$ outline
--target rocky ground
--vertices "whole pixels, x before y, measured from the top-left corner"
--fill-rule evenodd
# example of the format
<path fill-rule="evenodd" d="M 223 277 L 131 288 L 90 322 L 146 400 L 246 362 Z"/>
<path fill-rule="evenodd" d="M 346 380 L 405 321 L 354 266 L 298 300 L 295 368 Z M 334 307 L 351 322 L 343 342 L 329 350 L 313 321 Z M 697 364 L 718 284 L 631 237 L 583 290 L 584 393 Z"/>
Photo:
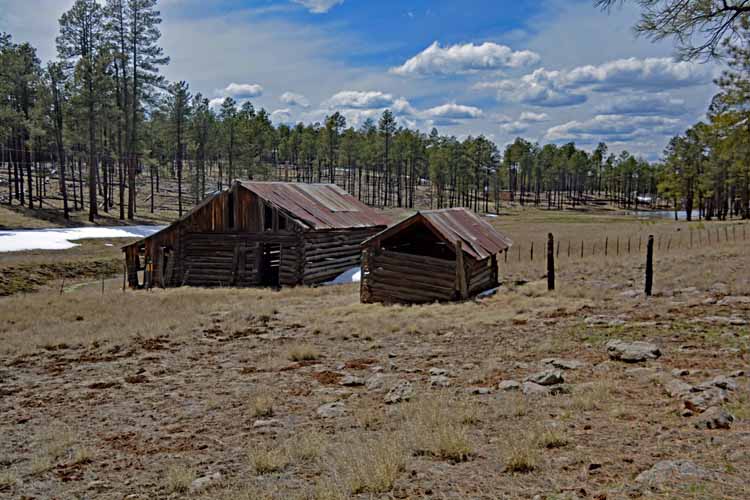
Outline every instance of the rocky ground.
<path fill-rule="evenodd" d="M 622 498 L 741 499 L 750 498 L 750 262 L 743 226 L 714 234 L 708 246 L 706 228 L 674 223 L 649 224 L 605 218 L 538 214 L 492 220 L 523 248 L 499 264 L 505 285 L 493 296 L 458 304 L 434 304 L 417 307 L 361 305 L 356 285 L 281 290 L 184 289 L 122 292 L 120 279 L 58 277 L 32 284 L 36 292 L 0 298 L 0 499 L 123 499 L 182 498 L 327 500 L 412 498 L 461 499 L 618 499 Z M 84 267 L 100 258 L 116 259 L 111 247 L 85 242 L 80 248 L 55 254 L 34 252 L 0 256 L 0 269 L 42 269 L 70 261 Z M 644 262 L 634 243 L 652 231 L 661 236 L 656 263 L 655 297 L 641 294 Z M 546 292 L 540 249 L 549 230 L 560 240 L 557 292 Z M 585 239 L 585 259 L 566 248 Z M 601 240 L 606 237 L 618 247 L 603 257 Z M 36 273 L 15 272 L 22 284 Z"/>
<path fill-rule="evenodd" d="M 358 305 L 356 286 L 274 293 L 259 291 L 201 291 L 202 314 L 184 319 L 175 331 L 133 332 L 124 327 L 121 338 L 50 343 L 26 350 L 6 350 L 0 359 L 0 496 L 12 498 L 539 498 L 747 498 L 750 493 L 750 408 L 748 368 L 750 297 L 730 295 L 727 284 L 665 292 L 648 300 L 636 294 L 609 289 L 590 299 L 543 292 L 541 283 L 531 283 L 480 301 L 408 308 Z M 187 292 L 176 290 L 136 294 L 139 300 L 172 300 Z M 96 291 L 81 290 L 82 300 L 98 300 Z M 60 323 L 89 321 L 72 313 Z M 57 300 L 52 292 L 35 295 L 51 302 Z"/>

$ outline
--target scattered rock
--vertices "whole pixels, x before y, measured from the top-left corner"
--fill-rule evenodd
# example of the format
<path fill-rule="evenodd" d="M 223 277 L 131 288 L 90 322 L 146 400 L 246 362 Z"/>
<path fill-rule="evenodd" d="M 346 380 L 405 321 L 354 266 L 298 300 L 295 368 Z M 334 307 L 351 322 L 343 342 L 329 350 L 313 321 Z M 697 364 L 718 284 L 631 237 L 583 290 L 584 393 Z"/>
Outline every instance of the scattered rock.
<path fill-rule="evenodd" d="M 555 368 L 566 370 L 573 370 L 581 368 L 585 366 L 585 363 L 577 360 L 569 360 L 553 358 L 547 358 L 542 360 L 542 363 L 553 366 Z"/>
<path fill-rule="evenodd" d="M 383 389 L 385 385 L 385 378 L 381 373 L 377 373 L 369 378 L 366 382 L 366 389 L 369 391 L 378 391 Z"/>
<path fill-rule="evenodd" d="M 518 381 L 514 380 L 504 380 L 499 383 L 497 387 L 498 391 L 518 391 L 521 389 L 521 385 Z"/>
<path fill-rule="evenodd" d="M 744 377 L 746 374 L 747 373 L 743 370 L 737 370 L 729 375 L 729 377 L 733 378 L 737 378 Z"/>
<path fill-rule="evenodd" d="M 672 379 L 667 382 L 663 386 L 667 394 L 672 397 L 682 397 L 690 393 L 695 391 L 695 388 L 689 384 L 676 379 Z"/>
<path fill-rule="evenodd" d="M 450 376 L 450 372 L 446 369 L 433 367 L 429 369 L 429 374 L 432 376 Z"/>
<path fill-rule="evenodd" d="M 393 404 L 410 400 L 414 395 L 414 388 L 410 381 L 399 381 L 386 395 L 383 401 L 387 404 Z"/>
<path fill-rule="evenodd" d="M 642 293 L 636 290 L 628 290 L 626 291 L 622 292 L 621 291 L 620 296 L 626 298 L 636 298 L 640 296 L 641 294 Z"/>
<path fill-rule="evenodd" d="M 721 295 L 725 295 L 729 293 L 729 288 L 727 284 L 722 282 L 717 282 L 712 285 L 709 290 L 710 292 Z"/>
<path fill-rule="evenodd" d="M 671 373 L 675 377 L 682 377 L 690 375 L 690 371 L 686 369 L 673 369 Z"/>
<path fill-rule="evenodd" d="M 636 481 L 651 486 L 657 486 L 671 481 L 694 480 L 702 480 L 707 479 L 710 475 L 706 470 L 687 460 L 678 460 L 674 461 L 662 461 L 657 463 L 651 468 L 642 472 L 636 477 Z"/>
<path fill-rule="evenodd" d="M 259 428 L 278 427 L 282 426 L 281 420 L 273 419 L 258 419 L 253 424 L 253 428 Z"/>
<path fill-rule="evenodd" d="M 532 375 L 526 378 L 526 382 L 531 382 L 540 385 L 545 386 L 549 386 L 563 383 L 564 379 L 561 371 L 557 370 L 547 370 Z"/>
<path fill-rule="evenodd" d="M 711 380 L 705 382 L 695 387 L 701 391 L 710 389 L 714 387 L 730 391 L 734 391 L 738 389 L 737 383 L 730 378 L 725 376 L 718 376 Z"/>
<path fill-rule="evenodd" d="M 323 418 L 332 418 L 339 417 L 343 416 L 346 412 L 346 407 L 344 403 L 340 402 L 333 402 L 321 406 L 316 410 L 317 415 Z"/>
<path fill-rule="evenodd" d="M 345 386 L 351 387 L 360 386 L 365 386 L 365 380 L 361 377 L 356 376 L 352 375 L 346 375 L 339 383 L 340 385 Z"/>
<path fill-rule="evenodd" d="M 625 324 L 624 320 L 620 318 L 615 318 L 604 316 L 599 315 L 595 316 L 587 317 L 584 321 L 587 325 L 592 326 L 620 326 Z"/>
<path fill-rule="evenodd" d="M 627 342 L 620 340 L 611 340 L 606 345 L 610 359 L 631 363 L 642 362 L 651 359 L 656 359 L 661 356 L 661 352 L 657 346 L 651 343 L 641 341 Z"/>
<path fill-rule="evenodd" d="M 92 382 L 87 385 L 88 389 L 99 390 L 113 388 L 117 388 L 121 386 L 120 382 L 116 381 L 95 381 L 97 382 Z"/>
<path fill-rule="evenodd" d="M 722 306 L 733 305 L 750 304 L 750 296 L 727 296 L 717 302 L 717 305 Z"/>
<path fill-rule="evenodd" d="M 467 390 L 468 393 L 474 395 L 486 395 L 491 393 L 490 389 L 486 387 L 468 387 Z"/>
<path fill-rule="evenodd" d="M 695 425 L 696 428 L 701 429 L 729 429 L 734 420 L 733 416 L 720 407 L 712 407 L 705 411 L 699 418 Z"/>
<path fill-rule="evenodd" d="M 548 387 L 543 386 L 533 382 L 524 382 L 521 387 L 522 394 L 529 396 L 544 395 L 549 395 L 550 392 Z"/>
<path fill-rule="evenodd" d="M 193 481 L 190 487 L 190 491 L 194 493 L 202 491 L 216 485 L 222 481 L 222 474 L 218 472 L 213 474 L 198 478 Z"/>
<path fill-rule="evenodd" d="M 450 380 L 447 376 L 443 375 L 435 375 L 430 378 L 430 384 L 435 387 L 446 387 L 450 386 Z"/>
<path fill-rule="evenodd" d="M 726 391 L 716 387 L 704 391 L 691 394 L 683 398 L 683 403 L 686 408 L 696 413 L 702 413 L 714 406 L 719 406 L 727 401 L 728 399 Z"/>

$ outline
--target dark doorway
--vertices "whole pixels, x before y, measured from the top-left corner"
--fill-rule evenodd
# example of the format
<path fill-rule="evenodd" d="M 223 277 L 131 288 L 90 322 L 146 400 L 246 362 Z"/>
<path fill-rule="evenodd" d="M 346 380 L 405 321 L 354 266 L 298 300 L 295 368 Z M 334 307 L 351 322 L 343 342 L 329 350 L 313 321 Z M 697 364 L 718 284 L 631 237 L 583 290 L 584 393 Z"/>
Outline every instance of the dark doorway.
<path fill-rule="evenodd" d="M 278 288 L 280 284 L 280 273 L 281 248 L 280 244 L 261 244 L 260 281 L 260 285 Z"/>

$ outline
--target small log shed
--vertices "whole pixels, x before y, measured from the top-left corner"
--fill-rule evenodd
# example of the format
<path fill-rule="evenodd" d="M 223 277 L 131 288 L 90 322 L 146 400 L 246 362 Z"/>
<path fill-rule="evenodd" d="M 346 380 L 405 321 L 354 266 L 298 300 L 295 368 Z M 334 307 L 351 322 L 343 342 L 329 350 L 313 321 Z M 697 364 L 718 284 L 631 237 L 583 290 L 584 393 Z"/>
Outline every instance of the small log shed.
<path fill-rule="evenodd" d="M 362 241 L 387 227 L 388 221 L 381 213 L 367 206 L 335 185 L 270 182 L 237 181 L 232 186 L 209 197 L 176 222 L 154 234 L 124 247 L 127 279 L 130 288 L 172 287 L 184 285 L 216 287 L 223 286 L 287 286 L 320 284 L 360 264 Z"/>
<path fill-rule="evenodd" d="M 467 209 L 460 208 L 420 212 L 373 236 L 362 244 L 363 254 L 361 288 L 360 294 L 362 303 L 423 303 L 441 301 L 463 300 L 498 286 L 497 254 L 508 249 L 512 244 L 511 240 L 498 232 L 489 224 Z"/>

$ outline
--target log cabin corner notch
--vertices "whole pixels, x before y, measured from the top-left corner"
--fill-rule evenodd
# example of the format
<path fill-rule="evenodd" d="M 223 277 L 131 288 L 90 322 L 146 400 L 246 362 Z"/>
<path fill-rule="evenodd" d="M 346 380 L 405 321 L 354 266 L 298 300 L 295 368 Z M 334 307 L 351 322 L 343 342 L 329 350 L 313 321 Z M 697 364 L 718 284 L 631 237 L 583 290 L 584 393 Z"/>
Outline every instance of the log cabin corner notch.
<path fill-rule="evenodd" d="M 360 242 L 387 227 L 388 221 L 382 214 L 367 206 L 335 185 L 270 182 L 237 181 L 231 187 L 210 196 L 184 216 L 159 232 L 123 247 L 128 284 L 130 288 L 188 286 L 276 286 L 313 285 L 329 280 L 361 262 Z"/>
<path fill-rule="evenodd" d="M 360 294 L 362 303 L 420 303 L 466 299 L 498 285 L 497 254 L 508 249 L 512 244 L 511 240 L 498 232 L 489 224 L 467 209 L 453 208 L 420 212 L 394 225 L 363 242 L 362 276 Z"/>

